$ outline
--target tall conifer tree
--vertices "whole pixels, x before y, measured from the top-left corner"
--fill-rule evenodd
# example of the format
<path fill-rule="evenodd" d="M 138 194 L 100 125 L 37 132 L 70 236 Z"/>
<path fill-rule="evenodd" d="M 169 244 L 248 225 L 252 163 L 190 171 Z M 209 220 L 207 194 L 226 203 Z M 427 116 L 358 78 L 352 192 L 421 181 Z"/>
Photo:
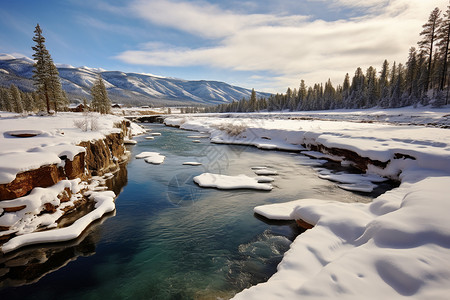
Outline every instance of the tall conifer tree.
<path fill-rule="evenodd" d="M 102 114 L 106 114 L 110 113 L 111 109 L 111 102 L 108 96 L 105 85 L 102 78 L 100 74 L 99 74 L 97 79 L 94 83 L 91 89 L 92 100 L 91 105 L 93 110 L 101 113 Z"/>
<path fill-rule="evenodd" d="M 431 78 L 432 67 L 433 53 L 434 45 L 436 41 L 437 35 L 437 30 L 439 25 L 441 21 L 440 17 L 440 13 L 441 13 L 440 9 L 436 7 L 432 12 L 429 17 L 428 21 L 422 26 L 423 30 L 419 35 L 423 36 L 422 40 L 418 42 L 418 45 L 427 53 L 428 57 L 428 64 L 427 75 L 425 83 L 425 88 L 428 90 L 430 86 Z"/>
<path fill-rule="evenodd" d="M 36 44 L 31 48 L 36 52 L 32 55 L 35 60 L 33 75 L 34 83 L 39 93 L 44 96 L 46 105 L 47 112 L 50 113 L 51 103 L 53 103 L 55 111 L 56 112 L 58 108 L 58 104 L 66 102 L 64 98 L 57 68 L 54 64 L 50 54 L 46 48 L 45 43 L 45 39 L 38 23 L 34 32 L 35 33 L 33 40 Z"/>

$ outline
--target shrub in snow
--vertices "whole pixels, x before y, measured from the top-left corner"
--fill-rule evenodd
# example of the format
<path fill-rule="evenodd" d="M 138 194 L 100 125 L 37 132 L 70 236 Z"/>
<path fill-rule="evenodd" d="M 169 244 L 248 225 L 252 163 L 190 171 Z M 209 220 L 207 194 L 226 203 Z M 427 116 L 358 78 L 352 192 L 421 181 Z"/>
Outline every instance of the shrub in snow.
<path fill-rule="evenodd" d="M 98 131 L 100 127 L 98 122 L 97 118 L 96 118 L 92 116 L 91 115 L 90 122 L 91 131 Z"/>
<path fill-rule="evenodd" d="M 89 129 L 92 131 L 97 131 L 100 129 L 99 124 L 97 118 L 92 115 L 86 114 L 83 119 L 74 120 L 74 126 L 81 129 L 84 132 L 88 131 Z"/>
<path fill-rule="evenodd" d="M 247 128 L 245 125 L 241 124 L 221 124 L 214 127 L 222 131 L 224 131 L 230 136 L 237 136 L 247 130 Z"/>
<path fill-rule="evenodd" d="M 88 124 L 87 119 L 77 119 L 79 120 L 74 120 L 73 122 L 74 126 L 75 126 L 80 129 L 84 132 L 86 132 L 88 129 Z"/>

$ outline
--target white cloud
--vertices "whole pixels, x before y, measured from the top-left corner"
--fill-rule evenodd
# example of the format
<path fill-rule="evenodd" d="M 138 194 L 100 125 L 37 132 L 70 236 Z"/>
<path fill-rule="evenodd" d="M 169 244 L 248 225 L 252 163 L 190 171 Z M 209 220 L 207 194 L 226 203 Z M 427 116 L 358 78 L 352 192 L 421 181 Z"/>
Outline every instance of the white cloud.
<path fill-rule="evenodd" d="M 131 9 L 142 18 L 157 24 L 171 27 L 205 38 L 217 40 L 214 46 L 202 48 L 180 48 L 173 46 L 150 45 L 137 50 L 126 51 L 117 56 L 120 60 L 133 64 L 165 66 L 206 66 L 233 70 L 270 72 L 275 77 L 271 85 L 284 91 L 286 86 L 297 87 L 301 78 L 311 85 L 317 82 L 324 82 L 330 77 L 334 84 L 340 84 L 346 72 L 351 75 L 357 67 L 366 68 L 371 65 L 379 69 L 384 60 L 405 62 L 409 47 L 414 46 L 419 39 L 419 33 L 433 7 L 443 4 L 441 0 L 393 0 L 388 2 L 384 0 L 357 1 L 353 0 L 337 0 L 332 3 L 347 7 L 376 7 L 381 9 L 376 13 L 352 19 L 334 21 L 312 20 L 305 16 L 251 15 L 234 14 L 207 3 L 192 3 L 163 0 L 133 2 Z"/>
<path fill-rule="evenodd" d="M 314 2 L 323 2 L 336 7 L 343 7 L 358 8 L 362 8 L 381 7 L 387 5 L 389 2 L 389 0 L 363 0 L 365 1 L 357 0 L 309 0 L 307 1 Z"/>
<path fill-rule="evenodd" d="M 130 6 L 131 11 L 141 18 L 145 19 L 156 24 L 176 28 L 194 34 L 211 38 L 227 36 L 240 29 L 241 20 L 242 16 L 234 14 L 230 12 L 222 11 L 217 7 L 207 3 L 198 4 L 177 1 L 165 0 L 146 1 L 140 0 L 132 3 Z"/>

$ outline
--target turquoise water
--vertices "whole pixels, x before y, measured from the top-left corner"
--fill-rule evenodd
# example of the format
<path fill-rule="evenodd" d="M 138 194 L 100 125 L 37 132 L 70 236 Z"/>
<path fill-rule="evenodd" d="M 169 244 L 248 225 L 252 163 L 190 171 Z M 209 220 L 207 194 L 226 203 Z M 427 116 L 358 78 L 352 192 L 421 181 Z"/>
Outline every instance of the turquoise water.
<path fill-rule="evenodd" d="M 122 190 L 116 201 L 116 211 L 90 227 L 81 238 L 72 242 L 27 248 L 0 259 L 0 299 L 70 299 L 206 299 L 229 298 L 239 291 L 266 280 L 276 271 L 276 267 L 293 239 L 302 231 L 292 222 L 270 222 L 254 215 L 252 210 L 254 206 L 311 197 L 350 202 L 358 201 L 367 202 L 372 198 L 341 190 L 331 183 L 317 178 L 317 174 L 313 171 L 314 161 L 301 155 L 284 152 L 258 150 L 252 147 L 209 144 L 208 139 L 200 139 L 200 143 L 194 143 L 192 136 L 200 134 L 157 125 L 147 125 L 151 130 L 162 133 L 153 140 L 146 140 L 145 136 L 137 137 L 138 144 L 130 148 L 132 155 L 126 169 L 116 176 L 112 184 L 117 192 Z M 244 190 L 226 191 L 199 188 L 191 178 L 204 172 L 212 172 L 230 175 L 246 174 L 253 175 L 252 166 L 271 166 L 280 174 L 275 176 L 274 189 L 270 192 Z M 143 151 L 155 151 L 167 156 L 162 165 L 152 165 L 133 157 Z M 181 163 L 190 161 L 202 162 L 202 166 L 186 166 Z"/>

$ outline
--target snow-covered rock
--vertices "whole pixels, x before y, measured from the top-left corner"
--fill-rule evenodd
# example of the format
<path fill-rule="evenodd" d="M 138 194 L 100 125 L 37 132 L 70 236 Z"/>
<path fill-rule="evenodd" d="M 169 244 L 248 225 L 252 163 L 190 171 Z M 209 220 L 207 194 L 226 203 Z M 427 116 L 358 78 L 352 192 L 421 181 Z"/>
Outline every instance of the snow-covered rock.
<path fill-rule="evenodd" d="M 252 189 L 269 191 L 273 188 L 271 184 L 265 183 L 260 183 L 257 178 L 250 177 L 242 174 L 241 175 L 233 176 L 218 174 L 208 173 L 204 173 L 195 177 L 194 176 L 194 180 L 200 187 L 212 187 L 220 189 Z"/>
<path fill-rule="evenodd" d="M 136 159 L 144 159 L 145 162 L 152 164 L 161 164 L 164 162 L 165 156 L 157 152 L 142 152 L 134 157 L 138 158 Z"/>

